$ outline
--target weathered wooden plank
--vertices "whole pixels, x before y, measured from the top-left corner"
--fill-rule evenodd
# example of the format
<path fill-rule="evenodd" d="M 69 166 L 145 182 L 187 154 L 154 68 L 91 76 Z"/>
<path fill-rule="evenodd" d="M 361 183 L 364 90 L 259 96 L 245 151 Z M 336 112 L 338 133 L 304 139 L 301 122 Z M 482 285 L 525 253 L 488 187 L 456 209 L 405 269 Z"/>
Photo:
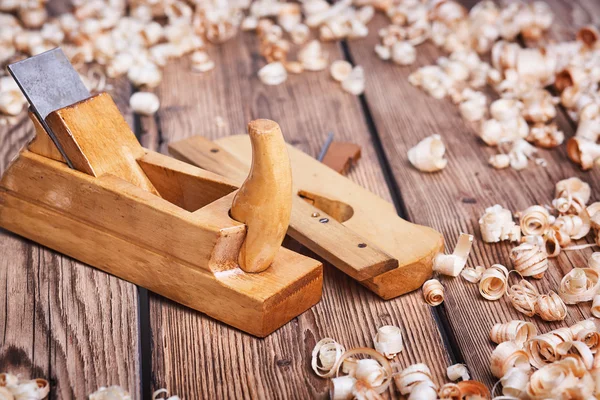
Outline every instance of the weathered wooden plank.
<path fill-rule="evenodd" d="M 0 229 L 0 297 L 2 305 L 0 313 L 0 370 L 32 377 L 43 377 L 51 381 L 51 398 L 84 398 L 99 387 L 117 384 L 129 389 L 134 398 L 140 398 L 140 377 L 138 355 L 138 298 L 136 286 L 63 256 L 6 231 Z M 17 124 L 0 129 L 0 173 L 4 172 L 11 160 L 33 135 L 33 126 L 24 112 Z M 129 82 L 118 80 L 113 94 L 122 111 L 126 111 L 124 99 L 128 99 Z"/>
<path fill-rule="evenodd" d="M 468 264 L 488 266 L 496 262 L 510 266 L 509 253 L 513 246 L 507 243 L 491 245 L 482 242 L 477 222 L 486 207 L 499 203 L 513 211 L 522 210 L 533 204 L 548 204 L 552 198 L 554 182 L 572 176 L 578 176 L 590 183 L 596 199 L 600 198 L 600 176 L 597 172 L 582 173 L 568 161 L 564 148 L 552 151 L 540 150 L 540 155 L 549 162 L 546 168 L 533 165 L 521 172 L 510 170 L 494 171 L 486 163 L 493 150 L 487 147 L 477 138 L 473 128 L 462 120 L 456 107 L 448 100 L 435 100 L 407 82 L 408 74 L 421 66 L 432 64 L 442 53 L 430 43 L 419 46 L 417 62 L 411 67 L 402 67 L 382 61 L 373 56 L 373 48 L 378 43 L 377 30 L 387 24 L 384 17 L 378 16 L 370 28 L 371 35 L 363 42 L 349 42 L 350 52 L 356 63 L 364 66 L 367 78 L 366 96 L 387 157 L 390 163 L 410 219 L 414 222 L 434 227 L 444 234 L 449 247 L 453 246 L 460 232 L 475 233 L 475 245 Z M 489 358 L 493 347 L 488 338 L 490 329 L 495 323 L 516 319 L 532 320 L 542 332 L 589 317 L 589 305 L 569 306 L 569 315 L 564 323 L 549 323 L 525 317 L 514 310 L 506 298 L 493 302 L 486 301 L 479 295 L 477 285 L 469 284 L 461 278 L 441 279 L 447 290 L 444 308 L 461 350 L 474 377 L 491 385 L 495 381 L 489 370 Z M 431 174 L 421 173 L 410 166 L 406 152 L 420 140 L 434 133 L 440 133 L 447 146 L 449 164 L 442 172 Z M 543 292 L 556 290 L 562 276 L 574 266 L 583 266 L 591 250 L 565 253 L 553 261 L 544 278 L 534 284 Z M 557 121 L 569 137 L 572 133 L 572 129 L 566 118 L 562 117 Z"/>
<path fill-rule="evenodd" d="M 157 296 L 151 296 L 151 318 L 153 341 L 153 388 L 165 387 L 185 398 L 322 398 L 326 396 L 327 382 L 316 377 L 310 368 L 310 355 L 315 342 L 324 337 L 332 337 L 349 347 L 372 346 L 372 336 L 380 325 L 393 324 L 400 325 L 405 333 L 406 347 L 400 358 L 401 365 L 423 361 L 432 366 L 437 377 L 442 376 L 449 361 L 431 313 L 418 292 L 387 302 L 383 301 L 332 267 L 326 265 L 323 301 L 265 339 L 259 340 Z M 263 65 L 255 39 L 250 34 L 244 34 L 220 47 L 209 49 L 217 65 L 215 70 L 202 75 L 192 73 L 186 59 L 168 65 L 158 92 L 162 105 L 158 113 L 163 151 L 169 143 L 197 133 L 212 138 L 243 132 L 248 121 L 257 118 L 270 118 L 280 123 L 286 140 L 310 154 L 317 155 L 329 131 L 335 131 L 336 139 L 357 142 L 362 148 L 364 155 L 350 177 L 386 199 L 390 197 L 357 99 L 343 92 L 338 84 L 329 78 L 327 71 L 291 76 L 285 84 L 277 87 L 266 87 L 256 78 L 256 71 Z M 338 48 L 330 47 L 331 57 L 343 58 Z"/>

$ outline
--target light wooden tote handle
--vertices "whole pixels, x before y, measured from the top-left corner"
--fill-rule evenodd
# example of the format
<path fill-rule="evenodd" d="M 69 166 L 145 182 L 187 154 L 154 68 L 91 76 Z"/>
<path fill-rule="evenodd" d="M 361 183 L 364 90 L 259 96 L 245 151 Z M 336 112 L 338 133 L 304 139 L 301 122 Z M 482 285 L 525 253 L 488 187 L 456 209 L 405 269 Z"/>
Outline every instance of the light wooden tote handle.
<path fill-rule="evenodd" d="M 240 253 L 239 260 L 240 267 L 247 272 L 260 272 L 269 267 L 281 245 L 287 231 L 291 215 L 292 201 L 292 181 L 291 168 L 287 150 L 279 125 L 271 120 L 260 119 L 248 123 L 248 130 L 252 146 L 252 165 L 248 176 L 241 186 L 232 203 L 231 215 L 235 220 L 245 223 L 247 227 L 247 234 Z"/>

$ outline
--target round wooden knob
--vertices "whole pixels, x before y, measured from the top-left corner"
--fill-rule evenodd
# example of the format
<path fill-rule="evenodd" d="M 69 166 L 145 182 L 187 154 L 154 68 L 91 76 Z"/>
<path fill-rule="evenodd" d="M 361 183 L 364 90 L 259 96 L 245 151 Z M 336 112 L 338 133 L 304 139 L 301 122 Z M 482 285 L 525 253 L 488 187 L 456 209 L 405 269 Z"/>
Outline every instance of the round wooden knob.
<path fill-rule="evenodd" d="M 235 220 L 245 223 L 247 227 L 247 234 L 241 249 L 239 259 L 240 267 L 247 272 L 260 272 L 269 267 L 273 261 L 281 245 L 287 231 L 291 215 L 292 201 L 292 182 L 291 167 L 285 142 L 279 125 L 272 120 L 260 119 L 249 123 L 248 127 L 252 148 L 252 162 L 249 174 L 234 198 L 231 210 L 231 215 Z"/>

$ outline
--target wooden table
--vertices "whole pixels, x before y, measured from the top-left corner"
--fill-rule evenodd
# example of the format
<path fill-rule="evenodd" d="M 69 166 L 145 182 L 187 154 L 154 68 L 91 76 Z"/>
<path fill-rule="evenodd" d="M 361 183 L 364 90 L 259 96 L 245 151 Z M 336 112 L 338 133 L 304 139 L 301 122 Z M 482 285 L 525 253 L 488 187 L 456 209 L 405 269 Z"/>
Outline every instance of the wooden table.
<path fill-rule="evenodd" d="M 129 389 L 134 398 L 150 399 L 152 391 L 164 387 L 186 399 L 327 398 L 328 385 L 310 370 L 310 355 L 315 342 L 324 337 L 334 337 L 348 348 L 372 345 L 372 336 L 380 325 L 393 324 L 403 328 L 406 346 L 398 361 L 403 366 L 422 361 L 430 366 L 438 383 L 443 381 L 447 365 L 465 361 L 474 378 L 493 385 L 488 362 L 493 346 L 487 336 L 494 323 L 517 319 L 531 320 L 543 332 L 590 317 L 590 305 L 572 306 L 564 323 L 544 323 L 517 313 L 505 298 L 491 303 L 480 298 L 477 287 L 459 278 L 442 280 L 446 290 L 446 303 L 433 309 L 425 304 L 419 291 L 385 302 L 331 266 L 326 264 L 323 301 L 265 339 L 256 339 L 161 297 L 4 231 L 0 231 L 0 370 L 51 380 L 53 398 L 83 398 L 100 386 L 118 384 Z M 254 35 L 245 34 L 209 51 L 218 66 L 206 74 L 192 73 L 187 58 L 168 64 L 163 81 L 156 91 L 163 104 L 154 118 L 133 116 L 127 104 L 133 87 L 124 79 L 113 81 L 115 99 L 144 146 L 166 153 L 168 143 L 198 134 L 213 138 L 244 132 L 246 122 L 256 118 L 270 118 L 280 123 L 287 141 L 316 157 L 329 131 L 335 132 L 336 139 L 355 142 L 362 147 L 363 156 L 350 178 L 395 204 L 400 215 L 412 221 L 434 227 L 444 234 L 449 249 L 453 247 L 460 231 L 471 232 L 477 237 L 469 265 L 509 264 L 510 244 L 482 244 L 477 221 L 485 208 L 498 203 L 514 211 L 551 201 L 555 181 L 577 175 L 591 184 L 594 201 L 600 199 L 600 174 L 596 171 L 582 173 L 567 160 L 564 146 L 557 150 L 540 152 L 548 162 L 547 168 L 532 166 L 522 172 L 489 169 L 487 159 L 494 152 L 476 139 L 473 127 L 463 121 L 451 101 L 435 100 L 408 84 L 407 75 L 418 67 L 433 63 L 441 54 L 432 44 L 419 45 L 416 65 L 403 67 L 381 61 L 373 54 L 378 29 L 387 23 L 380 15 L 370 25 L 369 38 L 329 45 L 330 59 L 347 59 L 365 67 L 367 79 L 366 95 L 357 98 L 342 91 L 327 71 L 291 76 L 285 84 L 274 87 L 263 86 L 255 74 L 263 64 Z M 548 0 L 557 15 L 551 34 L 556 38 L 572 38 L 578 26 L 600 21 L 600 6 L 592 0 Z M 405 153 L 419 140 L 434 133 L 440 133 L 447 145 L 449 165 L 442 173 L 423 174 L 410 167 Z M 23 113 L 16 125 L 0 129 L 0 173 L 4 170 L 23 145 L 33 136 L 32 125 Z M 591 249 L 560 254 L 536 287 L 545 292 L 556 288 L 563 275 L 573 267 L 585 265 Z M 574 125 L 562 110 L 557 122 L 569 138 L 573 133 Z"/>

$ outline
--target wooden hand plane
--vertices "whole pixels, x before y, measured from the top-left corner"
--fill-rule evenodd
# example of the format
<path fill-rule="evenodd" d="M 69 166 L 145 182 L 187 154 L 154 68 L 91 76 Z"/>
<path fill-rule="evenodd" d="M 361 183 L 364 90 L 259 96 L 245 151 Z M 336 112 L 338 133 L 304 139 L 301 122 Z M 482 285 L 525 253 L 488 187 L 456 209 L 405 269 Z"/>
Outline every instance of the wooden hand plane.
<path fill-rule="evenodd" d="M 443 239 L 440 233 L 431 228 L 410 223 L 400 218 L 391 204 L 289 144 L 288 149 L 292 166 L 294 193 L 292 212 L 288 233 L 292 237 L 384 299 L 390 299 L 419 288 L 431 276 L 435 256 L 444 251 Z M 246 135 L 234 135 L 212 142 L 200 136 L 195 136 L 169 145 L 170 153 L 176 158 L 230 178 L 239 184 L 244 180 L 252 160 L 251 144 Z"/>
<path fill-rule="evenodd" d="M 264 337 L 318 302 L 322 288 L 322 263 L 281 247 L 290 220 L 292 193 L 290 163 L 279 126 L 271 121 L 255 121 L 248 126 L 255 154 L 249 178 L 238 182 L 142 148 L 108 94 L 91 96 L 59 48 L 9 66 L 9 70 L 29 100 L 36 136 L 9 167 L 0 181 L 0 226 L 6 229 L 209 315 L 225 323 L 257 336 Z"/>

